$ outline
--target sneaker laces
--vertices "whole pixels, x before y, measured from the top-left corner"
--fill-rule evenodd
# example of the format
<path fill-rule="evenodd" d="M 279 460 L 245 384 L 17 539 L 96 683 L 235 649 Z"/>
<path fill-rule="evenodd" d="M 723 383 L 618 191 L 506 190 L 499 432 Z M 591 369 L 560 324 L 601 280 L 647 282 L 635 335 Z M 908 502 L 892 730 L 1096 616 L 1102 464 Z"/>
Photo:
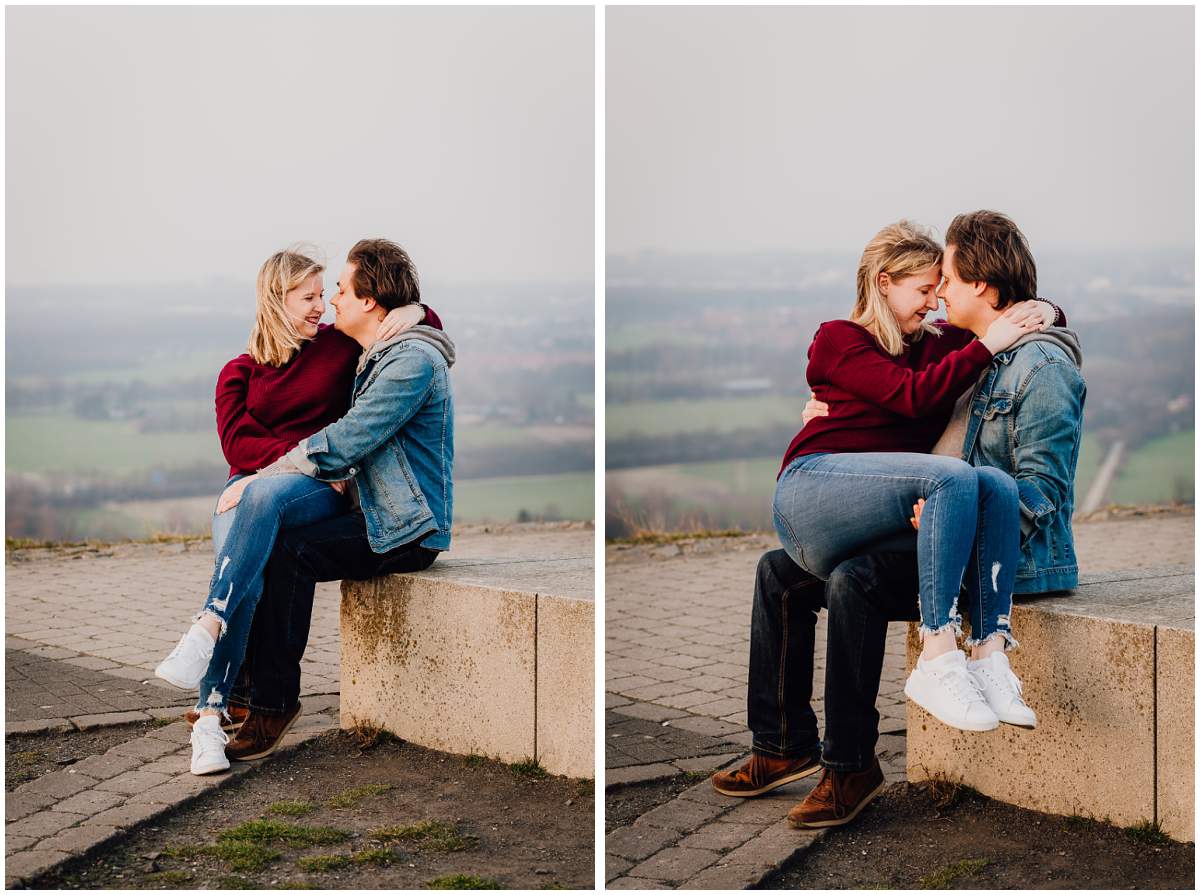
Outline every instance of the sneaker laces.
<path fill-rule="evenodd" d="M 192 728 L 194 739 L 201 752 L 204 752 L 219 748 L 223 751 L 225 746 L 230 742 L 230 738 L 219 724 L 214 729 L 207 725 L 201 725 L 198 721 Z"/>
<path fill-rule="evenodd" d="M 934 672 L 940 681 L 944 682 L 953 696 L 961 702 L 968 705 L 977 702 L 982 703 L 986 702 L 975 683 L 971 678 L 966 669 L 960 666 L 952 666 Z"/>
<path fill-rule="evenodd" d="M 836 818 L 844 815 L 845 811 L 837 790 L 837 776 L 834 771 L 827 767 L 823 767 L 821 775 L 816 785 L 804 801 L 823 806 L 829 805 L 834 811 Z"/>
<path fill-rule="evenodd" d="M 996 664 L 989 660 L 978 665 L 977 669 L 995 686 L 1007 691 L 1011 697 L 1022 704 L 1023 684 L 1007 664 L 1001 669 Z"/>

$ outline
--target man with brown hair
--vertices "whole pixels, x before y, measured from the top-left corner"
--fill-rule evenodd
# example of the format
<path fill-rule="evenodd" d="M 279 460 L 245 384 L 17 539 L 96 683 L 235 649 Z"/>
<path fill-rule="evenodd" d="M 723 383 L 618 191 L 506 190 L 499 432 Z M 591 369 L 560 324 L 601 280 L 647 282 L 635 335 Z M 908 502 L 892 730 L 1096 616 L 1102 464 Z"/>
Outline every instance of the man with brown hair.
<path fill-rule="evenodd" d="M 355 499 L 352 511 L 312 525 L 280 532 L 265 571 L 263 596 L 257 606 L 250 635 L 250 714 L 225 751 L 230 760 L 253 760 L 271 753 L 300 714 L 300 662 L 306 647 L 316 581 L 366 579 L 387 573 L 425 569 L 450 545 L 453 491 L 453 401 L 448 372 L 455 359 L 454 345 L 443 331 L 418 325 L 388 340 L 374 342 L 379 322 L 391 309 L 420 301 L 417 272 L 406 251 L 391 241 L 374 239 L 358 241 L 348 254 L 332 303 L 336 310 L 335 327 L 358 342 L 364 349 L 355 377 L 351 409 L 342 418 L 307 438 L 259 475 L 299 472 L 325 482 L 349 481 Z"/>
<path fill-rule="evenodd" d="M 754 735 L 753 755 L 745 765 L 713 776 L 714 788 L 726 795 L 751 798 L 821 770 L 820 782 L 787 816 L 794 827 L 827 827 L 849 823 L 882 790 L 885 780 L 875 755 L 879 718 L 876 708 L 888 622 L 918 620 L 918 574 L 914 547 L 901 544 L 843 561 L 825 583 L 799 568 L 783 550 L 769 551 L 759 561 L 754 595 L 748 692 L 748 723 Z M 1017 595 L 1072 589 L 1079 575 L 1070 527 L 1086 385 L 1079 372 L 1082 357 L 1078 339 L 1059 310 L 1053 327 L 1029 335 L 995 356 L 974 387 L 958 400 L 951 421 L 932 453 L 957 456 L 976 466 L 998 467 L 1015 478 L 1021 510 L 1021 555 L 1014 590 Z M 939 290 L 950 324 L 980 334 L 1012 303 L 1037 297 L 1037 269 L 1024 236 L 1009 217 L 989 210 L 958 215 L 949 226 Z M 968 663 L 968 672 L 1002 722 L 1033 726 L 1032 712 L 1005 697 L 1011 674 L 1003 649 Z M 816 717 L 810 705 L 816 619 L 821 608 L 828 608 L 824 741 L 818 739 Z M 810 400 L 804 419 L 828 414 L 828 405 Z"/>

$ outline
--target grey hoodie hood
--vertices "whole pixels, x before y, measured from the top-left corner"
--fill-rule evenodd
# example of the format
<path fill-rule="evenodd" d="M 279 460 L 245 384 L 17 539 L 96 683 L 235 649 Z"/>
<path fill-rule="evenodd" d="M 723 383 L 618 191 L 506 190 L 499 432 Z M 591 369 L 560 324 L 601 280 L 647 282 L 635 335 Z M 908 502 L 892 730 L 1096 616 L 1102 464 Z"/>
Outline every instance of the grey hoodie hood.
<path fill-rule="evenodd" d="M 455 347 L 451 339 L 444 331 L 424 325 L 417 325 L 385 341 L 376 341 L 363 351 L 357 366 L 356 373 L 361 373 L 370 358 L 403 341 L 416 339 L 432 345 L 444 356 L 448 366 L 453 366 L 456 359 Z"/>
<path fill-rule="evenodd" d="M 960 396 L 956 403 L 950 420 L 945 430 L 930 453 L 957 457 L 961 456 L 967 428 L 967 417 L 971 400 L 977 388 L 991 368 L 990 363 L 980 375 L 976 382 Z M 1049 342 L 1060 347 L 1075 364 L 1078 368 L 1082 368 L 1082 350 L 1078 336 L 1073 330 L 1063 327 L 1051 327 L 1046 330 L 1032 333 L 1022 337 L 1004 351 L 1010 351 L 1031 342 Z"/>

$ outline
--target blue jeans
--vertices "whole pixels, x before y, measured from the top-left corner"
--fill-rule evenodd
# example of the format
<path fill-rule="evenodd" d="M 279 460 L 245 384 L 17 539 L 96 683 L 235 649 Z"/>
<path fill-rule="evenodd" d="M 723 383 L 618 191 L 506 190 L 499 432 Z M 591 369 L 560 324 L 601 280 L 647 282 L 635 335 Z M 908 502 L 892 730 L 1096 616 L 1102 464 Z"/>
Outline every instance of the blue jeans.
<path fill-rule="evenodd" d="M 973 467 L 956 458 L 933 455 L 893 452 L 812 454 L 796 458 L 780 476 L 774 498 L 774 524 L 785 550 L 800 567 L 825 581 L 844 559 L 874 550 L 891 549 L 913 538 L 909 518 L 919 497 L 926 500 L 916 541 L 922 634 L 950 629 L 961 635 L 962 617 L 958 610 L 960 591 L 965 587 L 972 613 L 972 646 L 1000 632 L 1009 647 L 1016 646 L 1010 627 L 1011 598 L 1019 555 L 1020 521 L 1016 482 L 1002 471 L 988 467 Z"/>
<path fill-rule="evenodd" d="M 300 474 L 261 477 L 246 487 L 237 507 L 214 516 L 212 524 L 215 566 L 208 597 L 198 617 L 209 614 L 221 622 L 221 632 L 206 674 L 200 686 L 197 709 L 211 708 L 226 712 L 230 693 L 237 679 L 245 654 L 256 607 L 262 594 L 264 569 L 280 530 L 309 524 L 329 518 L 346 509 L 346 500 L 327 484 Z M 242 477 L 235 476 L 227 482 L 226 488 Z"/>

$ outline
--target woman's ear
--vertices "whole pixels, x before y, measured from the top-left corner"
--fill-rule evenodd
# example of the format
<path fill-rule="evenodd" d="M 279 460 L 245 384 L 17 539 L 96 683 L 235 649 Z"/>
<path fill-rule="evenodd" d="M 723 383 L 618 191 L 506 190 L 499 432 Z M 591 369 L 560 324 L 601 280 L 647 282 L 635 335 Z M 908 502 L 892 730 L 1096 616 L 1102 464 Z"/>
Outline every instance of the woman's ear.
<path fill-rule="evenodd" d="M 882 296 L 886 298 L 887 296 L 890 285 L 890 276 L 887 272 L 882 272 L 878 275 L 877 282 L 878 288 Z"/>

